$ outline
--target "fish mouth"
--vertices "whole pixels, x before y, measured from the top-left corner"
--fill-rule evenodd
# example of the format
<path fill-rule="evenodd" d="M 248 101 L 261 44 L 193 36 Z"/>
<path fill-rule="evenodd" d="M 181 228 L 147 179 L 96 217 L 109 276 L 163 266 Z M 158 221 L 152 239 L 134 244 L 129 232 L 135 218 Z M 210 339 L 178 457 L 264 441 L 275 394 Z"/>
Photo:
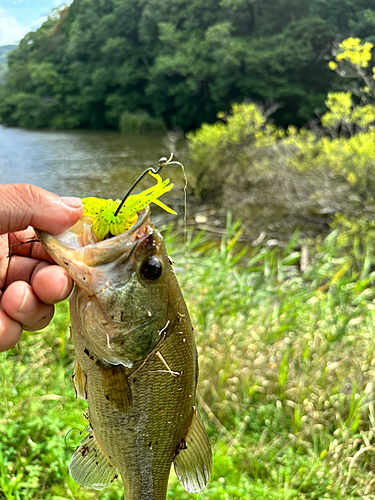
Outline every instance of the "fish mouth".
<path fill-rule="evenodd" d="M 73 280 L 90 296 L 103 292 L 106 288 L 111 286 L 118 264 L 126 262 L 138 245 L 148 238 L 153 231 L 150 221 L 150 209 L 147 207 L 139 212 L 137 220 L 129 230 L 117 236 L 98 242 L 91 229 L 91 224 L 85 222 L 83 218 L 74 226 L 59 235 L 54 235 L 41 231 L 36 230 L 36 234 L 47 252 L 57 264 L 64 268 Z"/>
<path fill-rule="evenodd" d="M 94 241 L 92 235 L 91 226 L 81 220 L 74 226 L 59 235 L 55 236 L 39 230 L 35 230 L 38 237 L 45 249 L 57 263 L 68 270 L 69 263 L 80 263 L 91 268 L 96 268 L 116 260 L 121 256 L 124 259 L 128 258 L 133 250 L 142 238 L 146 238 L 150 232 L 150 209 L 147 207 L 139 212 L 138 219 L 129 230 L 121 234 L 99 242 Z"/>
<path fill-rule="evenodd" d="M 108 239 L 82 247 L 84 252 L 84 263 L 90 267 L 97 267 L 116 260 L 121 256 L 123 260 L 127 260 L 139 242 L 147 237 L 150 232 L 150 210 L 148 206 L 139 213 L 137 220 L 129 230 L 117 236 L 113 236 Z"/>

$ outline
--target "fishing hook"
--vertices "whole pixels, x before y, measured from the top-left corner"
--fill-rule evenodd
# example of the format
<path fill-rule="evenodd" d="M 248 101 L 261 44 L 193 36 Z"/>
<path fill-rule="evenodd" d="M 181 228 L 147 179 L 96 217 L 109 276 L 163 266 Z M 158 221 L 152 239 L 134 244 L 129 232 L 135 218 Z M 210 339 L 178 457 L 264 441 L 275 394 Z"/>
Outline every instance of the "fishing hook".
<path fill-rule="evenodd" d="M 119 213 L 121 209 L 130 195 L 139 183 L 145 176 L 147 173 L 151 172 L 156 175 L 164 168 L 168 165 L 174 165 L 172 164 L 182 165 L 176 161 L 172 161 L 174 155 L 172 151 L 169 158 L 161 157 L 158 162 L 158 168 L 156 170 L 152 167 L 147 168 L 138 178 L 133 184 L 128 191 L 113 215 L 116 217 Z"/>

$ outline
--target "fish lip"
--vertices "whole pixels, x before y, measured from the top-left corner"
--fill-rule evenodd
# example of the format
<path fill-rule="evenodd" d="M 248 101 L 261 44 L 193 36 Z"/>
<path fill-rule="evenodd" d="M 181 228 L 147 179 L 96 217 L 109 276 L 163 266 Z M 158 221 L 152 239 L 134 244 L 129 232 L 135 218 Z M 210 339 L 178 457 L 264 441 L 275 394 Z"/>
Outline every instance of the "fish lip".
<path fill-rule="evenodd" d="M 128 258 L 140 240 L 140 238 L 136 239 L 137 234 L 141 235 L 142 228 L 150 226 L 150 209 L 148 205 L 146 208 L 140 211 L 136 223 L 127 231 L 117 236 L 114 236 L 108 239 L 82 247 L 78 250 L 83 251 L 83 262 L 89 267 L 96 267 L 115 260 L 121 255 L 123 257 Z M 142 232 L 146 234 L 147 230 Z"/>
<path fill-rule="evenodd" d="M 110 284 L 104 275 L 108 270 L 107 265 L 112 266 L 116 266 L 120 260 L 125 261 L 128 259 L 134 249 L 143 239 L 147 238 L 152 230 L 150 219 L 150 209 L 148 206 L 139 212 L 137 220 L 129 230 L 119 235 L 103 241 L 86 245 L 78 242 L 78 246 L 70 242 L 69 233 L 71 233 L 70 229 L 58 235 L 54 236 L 46 232 L 36 230 L 36 234 L 47 252 L 49 253 L 56 263 L 63 267 L 75 282 L 84 289 L 89 296 L 95 295 L 99 291 L 109 284 Z M 93 277 L 92 272 L 96 272 L 94 282 L 101 283 L 100 288 L 96 286 L 91 286 Z"/>

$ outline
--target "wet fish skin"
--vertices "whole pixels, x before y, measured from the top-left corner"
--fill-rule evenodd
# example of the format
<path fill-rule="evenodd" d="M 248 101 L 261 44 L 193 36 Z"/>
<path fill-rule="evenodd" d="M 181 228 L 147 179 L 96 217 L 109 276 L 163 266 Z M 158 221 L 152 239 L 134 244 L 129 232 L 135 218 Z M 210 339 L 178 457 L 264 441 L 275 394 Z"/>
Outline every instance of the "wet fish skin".
<path fill-rule="evenodd" d="M 170 469 L 173 462 L 179 479 L 188 491 L 199 491 L 207 483 L 211 468 L 211 452 L 206 432 L 195 407 L 195 396 L 198 372 L 197 353 L 189 315 L 179 286 L 167 256 L 162 238 L 146 218 L 137 230 L 132 246 L 128 245 L 123 253 L 111 260 L 106 248 L 105 264 L 95 266 L 85 266 L 84 260 L 65 248 L 56 250 L 55 242 L 41 234 L 41 240 L 54 258 L 61 263 L 81 286 L 76 286 L 70 301 L 71 329 L 76 355 L 76 362 L 73 380 L 78 396 L 87 400 L 91 431 L 73 455 L 70 470 L 74 479 L 80 484 L 98 489 L 109 484 L 119 473 L 123 477 L 125 500 L 165 500 Z M 146 279 L 142 274 L 142 266 L 155 256 L 161 264 L 162 272 L 157 279 Z"/>

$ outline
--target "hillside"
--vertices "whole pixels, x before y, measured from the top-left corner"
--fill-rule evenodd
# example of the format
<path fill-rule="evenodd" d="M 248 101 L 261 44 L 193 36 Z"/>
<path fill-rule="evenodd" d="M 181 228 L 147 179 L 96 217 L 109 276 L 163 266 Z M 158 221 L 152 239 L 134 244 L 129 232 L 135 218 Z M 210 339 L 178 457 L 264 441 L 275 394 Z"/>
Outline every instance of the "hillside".
<path fill-rule="evenodd" d="M 38 31 L 27 34 L 10 58 L 10 72 L 1 92 L 0 119 L 3 123 L 16 126 L 65 128 L 78 127 L 101 128 L 118 128 L 123 114 L 127 117 L 142 112 L 164 121 L 168 127 L 195 128 L 205 121 L 213 122 L 218 111 L 228 112 L 232 103 L 247 100 L 278 108 L 273 116 L 280 125 L 302 125 L 322 111 L 326 94 L 339 81 L 327 67 L 334 43 L 349 35 L 368 40 L 375 39 L 375 8 L 373 0 L 233 0 L 194 0 L 189 2 L 156 0 L 74 0 L 70 7 L 53 13 Z"/>

